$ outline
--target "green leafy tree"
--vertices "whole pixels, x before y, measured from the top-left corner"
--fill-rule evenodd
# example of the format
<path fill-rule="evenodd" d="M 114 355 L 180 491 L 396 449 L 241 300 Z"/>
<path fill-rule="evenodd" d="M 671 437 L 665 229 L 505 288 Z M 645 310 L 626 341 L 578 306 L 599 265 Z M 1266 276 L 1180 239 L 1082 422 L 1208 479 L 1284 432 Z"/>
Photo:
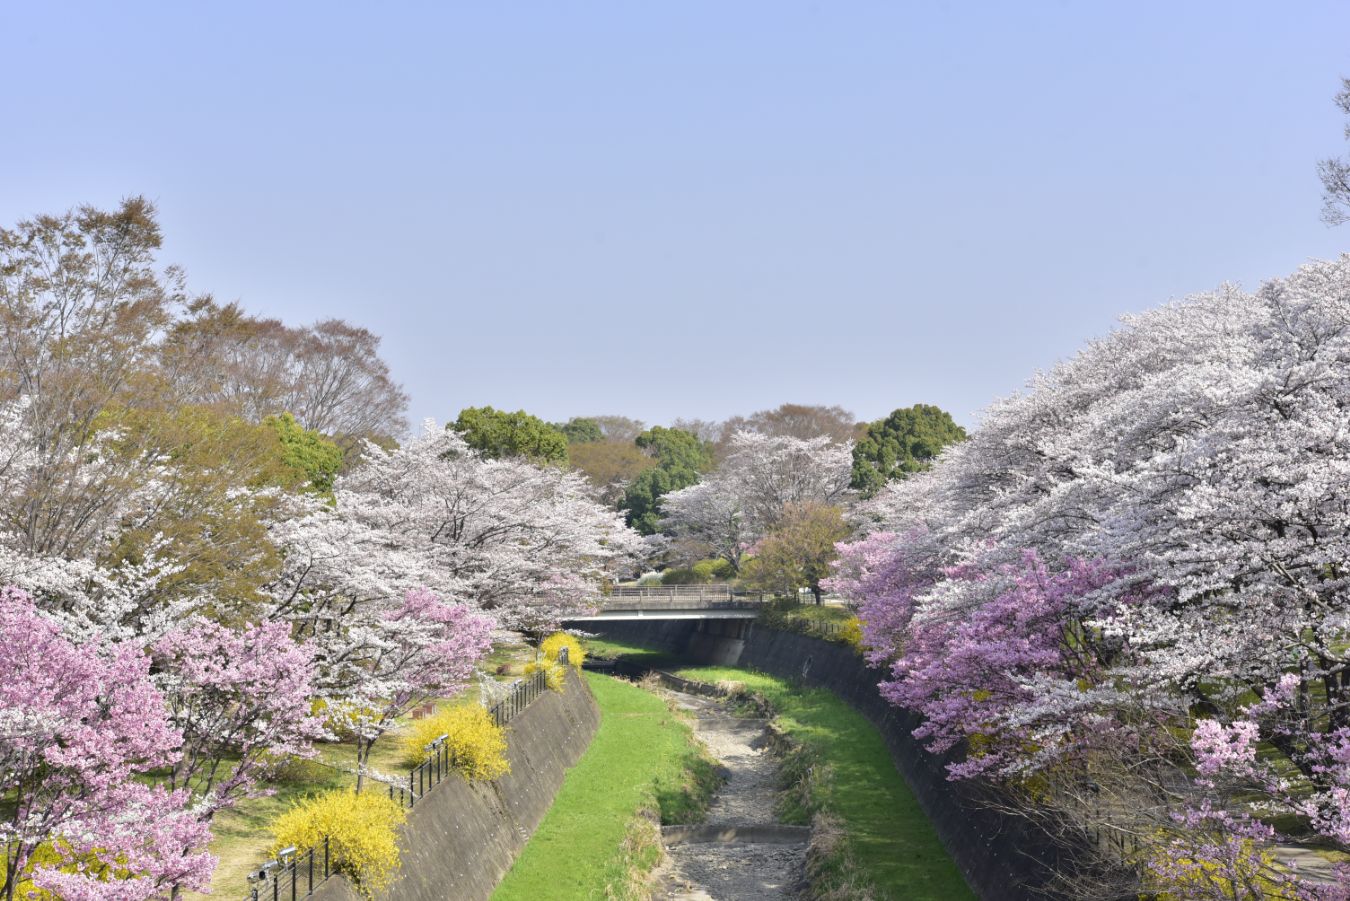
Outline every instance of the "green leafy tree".
<path fill-rule="evenodd" d="M 315 493 L 331 497 L 336 477 L 343 465 L 343 452 L 336 444 L 315 430 L 304 429 L 291 413 L 284 413 L 279 416 L 269 416 L 262 422 L 275 431 L 280 441 L 282 449 L 281 460 L 283 464 L 302 478 Z"/>
<path fill-rule="evenodd" d="M 776 529 L 761 542 L 754 555 L 743 567 L 743 577 L 750 587 L 794 596 L 799 588 L 808 588 L 819 605 L 822 601 L 821 581 L 830 574 L 830 565 L 837 557 L 836 544 L 849 536 L 849 529 L 838 506 L 809 502 L 790 506 Z"/>
<path fill-rule="evenodd" d="M 565 423 L 553 424 L 554 428 L 561 432 L 566 438 L 569 445 L 599 442 L 604 440 L 605 436 L 601 426 L 594 419 L 582 417 L 573 417 Z"/>
<path fill-rule="evenodd" d="M 112 437 L 106 449 L 118 478 L 141 479 L 151 461 L 167 470 L 154 504 L 122 527 L 104 557 L 104 563 L 141 562 L 150 547 L 179 569 L 158 584 L 158 598 L 202 596 L 211 598 L 210 611 L 224 622 L 254 616 L 262 585 L 274 577 L 279 558 L 268 537 L 268 524 L 280 513 L 282 498 L 271 491 L 241 490 L 277 487 L 290 491 L 304 487 L 308 476 L 284 462 L 285 449 L 274 427 L 249 422 L 214 408 L 185 405 L 167 411 L 110 406 L 96 421 L 96 427 Z"/>
<path fill-rule="evenodd" d="M 491 458 L 521 457 L 540 464 L 564 465 L 568 464 L 567 437 L 554 426 L 522 410 L 511 413 L 485 406 L 465 408 L 454 423 L 448 426 L 462 436 L 468 446 Z"/>
<path fill-rule="evenodd" d="M 713 458 L 709 445 L 691 433 L 678 429 L 657 426 L 640 433 L 633 443 L 658 462 L 656 466 L 637 475 L 626 490 L 622 506 L 626 513 L 629 524 L 642 534 L 653 534 L 659 531 L 660 512 L 659 501 L 663 495 L 697 483 L 705 472 L 713 466 Z"/>
<path fill-rule="evenodd" d="M 894 410 L 888 417 L 869 424 L 864 434 L 854 446 L 851 486 L 867 497 L 875 495 L 887 481 L 902 478 L 912 473 L 928 469 L 941 450 L 948 445 L 965 440 L 966 432 L 947 412 L 933 405 L 918 404 L 911 407 Z"/>

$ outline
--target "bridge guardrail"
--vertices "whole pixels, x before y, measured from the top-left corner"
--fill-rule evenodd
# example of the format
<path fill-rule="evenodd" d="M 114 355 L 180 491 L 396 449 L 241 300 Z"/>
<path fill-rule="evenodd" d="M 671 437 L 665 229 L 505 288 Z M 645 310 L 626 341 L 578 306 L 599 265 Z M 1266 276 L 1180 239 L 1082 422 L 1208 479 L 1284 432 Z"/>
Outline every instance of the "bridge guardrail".
<path fill-rule="evenodd" d="M 762 593 L 734 591 L 728 587 L 698 586 L 671 586 L 658 588 L 615 588 L 608 594 L 594 600 L 599 611 L 628 610 L 645 611 L 668 610 L 741 609 L 760 609 L 768 603 L 771 598 Z"/>

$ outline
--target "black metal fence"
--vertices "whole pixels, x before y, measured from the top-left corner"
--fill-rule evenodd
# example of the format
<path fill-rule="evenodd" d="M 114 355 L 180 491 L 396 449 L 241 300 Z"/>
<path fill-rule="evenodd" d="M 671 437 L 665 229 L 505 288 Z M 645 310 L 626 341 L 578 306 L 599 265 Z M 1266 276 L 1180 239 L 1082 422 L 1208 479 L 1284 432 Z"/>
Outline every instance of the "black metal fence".
<path fill-rule="evenodd" d="M 321 846 L 301 851 L 288 849 L 249 876 L 250 893 L 245 901 L 297 901 L 310 896 L 314 890 L 333 874 L 329 839 L 326 835 Z M 426 761 L 410 770 L 404 784 L 388 783 L 387 788 L 390 799 L 397 799 L 401 806 L 411 807 L 436 785 L 449 776 L 452 770 L 449 745 L 441 738 L 428 747 L 431 755 Z M 495 725 L 502 727 L 548 689 L 546 672 L 542 668 L 513 684 L 508 695 L 487 710 Z M 557 662 L 564 667 L 570 663 L 568 648 L 561 648 Z"/>
<path fill-rule="evenodd" d="M 277 859 L 266 864 L 257 871 L 249 875 L 250 891 L 247 901 L 292 901 L 310 896 L 314 890 L 332 875 L 329 841 L 325 836 L 321 847 L 313 847 L 299 853 L 293 848 L 282 851 Z"/>
<path fill-rule="evenodd" d="M 542 669 L 536 671 L 527 678 L 516 683 L 506 697 L 489 708 L 488 712 L 497 727 L 504 726 L 524 709 L 547 688 L 546 674 Z"/>
<path fill-rule="evenodd" d="M 395 786 L 392 782 L 388 787 L 389 797 L 398 799 L 400 803 L 412 808 L 432 788 L 452 773 L 449 745 L 441 739 L 429 745 L 430 755 L 426 761 L 408 771 L 406 785 Z M 505 725 L 548 689 L 546 672 L 541 667 L 528 677 L 513 684 L 508 695 L 488 709 L 488 713 L 496 726 L 501 727 Z M 569 651 L 565 647 L 560 650 L 557 662 L 564 667 L 569 664 Z"/>

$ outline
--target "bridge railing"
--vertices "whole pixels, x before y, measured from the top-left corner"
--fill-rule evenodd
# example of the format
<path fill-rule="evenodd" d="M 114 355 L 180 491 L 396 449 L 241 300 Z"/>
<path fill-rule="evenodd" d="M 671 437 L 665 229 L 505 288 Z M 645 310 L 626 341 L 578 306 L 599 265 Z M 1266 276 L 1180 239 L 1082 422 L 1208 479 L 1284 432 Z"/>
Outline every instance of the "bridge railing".
<path fill-rule="evenodd" d="M 764 594 L 738 593 L 726 589 L 698 591 L 684 587 L 654 589 L 616 589 L 614 593 L 597 599 L 596 605 L 600 611 L 641 611 L 761 609 L 772 600 Z"/>
<path fill-rule="evenodd" d="M 671 586 L 620 586 L 612 588 L 605 599 L 638 598 L 668 598 L 731 599 L 736 593 L 727 585 L 673 585 Z"/>

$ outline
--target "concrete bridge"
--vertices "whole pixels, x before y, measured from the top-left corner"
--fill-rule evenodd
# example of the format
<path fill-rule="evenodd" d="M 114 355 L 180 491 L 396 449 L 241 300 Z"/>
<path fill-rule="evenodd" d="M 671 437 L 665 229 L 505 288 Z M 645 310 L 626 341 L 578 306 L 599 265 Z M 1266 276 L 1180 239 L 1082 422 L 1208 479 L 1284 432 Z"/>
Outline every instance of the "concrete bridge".
<path fill-rule="evenodd" d="M 665 620 L 753 620 L 768 603 L 763 594 L 738 594 L 723 586 L 670 586 L 654 588 L 616 588 L 609 594 L 598 599 L 596 612 L 592 615 L 569 617 L 568 622 L 605 622 L 660 619 Z"/>

